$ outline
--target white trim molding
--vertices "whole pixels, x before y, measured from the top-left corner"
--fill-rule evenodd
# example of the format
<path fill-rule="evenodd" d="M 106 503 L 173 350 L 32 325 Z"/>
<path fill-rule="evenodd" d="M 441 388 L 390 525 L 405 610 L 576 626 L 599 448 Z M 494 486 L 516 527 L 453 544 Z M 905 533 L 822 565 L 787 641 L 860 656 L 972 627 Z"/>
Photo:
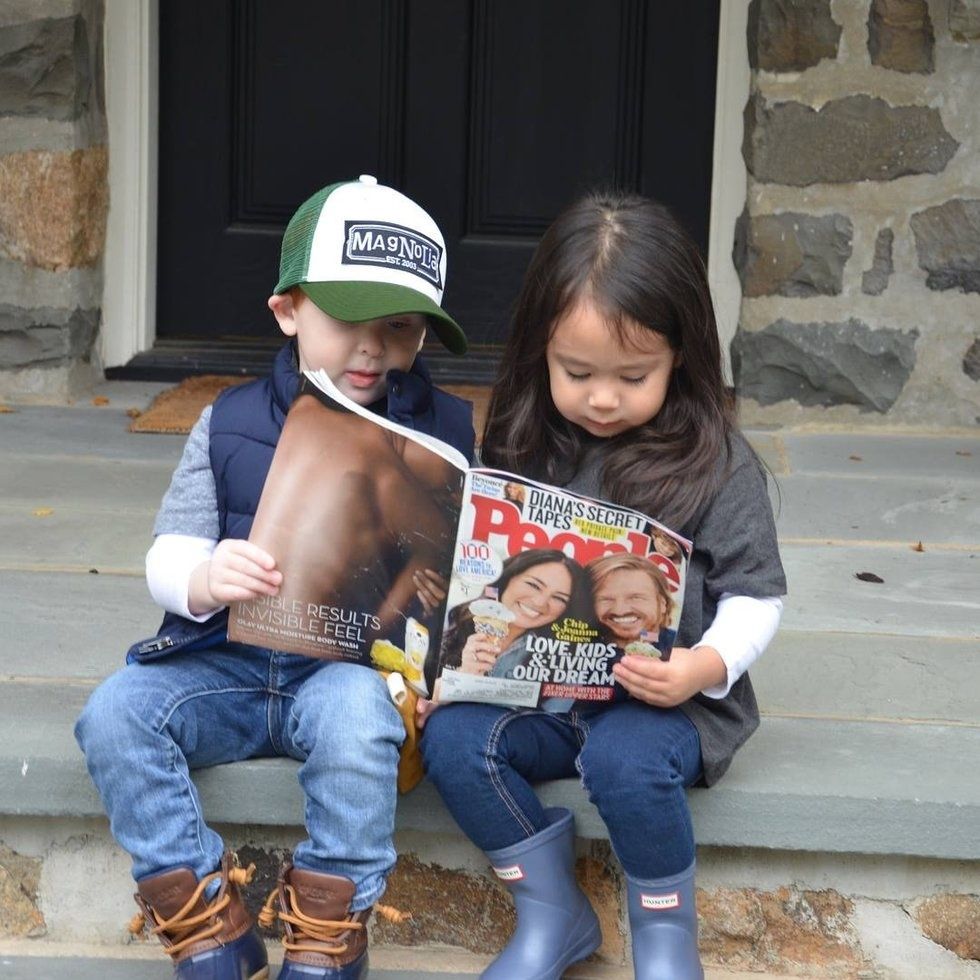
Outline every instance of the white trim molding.
<path fill-rule="evenodd" d="M 731 378 L 729 347 L 738 326 L 742 296 L 741 284 L 732 259 L 735 223 L 745 205 L 747 190 L 747 173 L 742 154 L 743 112 L 750 93 L 751 76 L 748 58 L 747 31 L 749 0 L 720 0 L 720 15 L 708 262 L 708 274 L 717 318 L 726 375 Z"/>
<path fill-rule="evenodd" d="M 155 337 L 158 134 L 158 0 L 105 0 L 105 67 L 109 154 L 109 205 L 104 266 L 105 278 L 102 308 L 102 355 L 105 368 L 125 364 L 136 354 L 151 347 Z"/>

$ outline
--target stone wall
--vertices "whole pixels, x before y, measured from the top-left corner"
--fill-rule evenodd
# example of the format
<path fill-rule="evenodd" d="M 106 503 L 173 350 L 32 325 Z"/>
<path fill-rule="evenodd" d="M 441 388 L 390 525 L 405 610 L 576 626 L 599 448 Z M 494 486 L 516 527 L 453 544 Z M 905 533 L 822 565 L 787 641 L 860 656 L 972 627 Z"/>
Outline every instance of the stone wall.
<path fill-rule="evenodd" d="M 837 423 L 846 425 L 882 423 L 921 426 L 975 425 L 980 419 L 980 143 L 980 0 L 751 0 L 747 41 L 753 83 L 744 115 L 743 152 L 748 172 L 747 205 L 737 225 L 733 257 L 744 289 L 739 329 L 731 348 L 743 424 Z"/>
<path fill-rule="evenodd" d="M 0 396 L 23 399 L 66 400 L 102 375 L 96 347 L 102 291 L 102 261 L 108 200 L 106 130 L 103 82 L 103 0 L 0 0 Z"/>

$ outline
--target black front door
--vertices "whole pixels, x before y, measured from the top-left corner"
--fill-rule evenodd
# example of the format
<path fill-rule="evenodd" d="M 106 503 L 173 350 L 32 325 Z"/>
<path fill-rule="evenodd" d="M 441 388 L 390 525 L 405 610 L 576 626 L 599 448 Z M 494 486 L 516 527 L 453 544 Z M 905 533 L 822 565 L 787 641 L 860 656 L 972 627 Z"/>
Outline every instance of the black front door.
<path fill-rule="evenodd" d="M 160 132 L 157 345 L 141 362 L 191 370 L 261 369 L 280 338 L 265 302 L 277 278 L 279 244 L 286 221 L 299 203 L 324 184 L 368 172 L 407 193 L 430 211 L 446 235 L 449 267 L 445 304 L 471 338 L 473 356 L 442 358 L 437 344 L 428 353 L 440 378 L 488 381 L 523 271 L 538 237 L 560 208 L 587 188 L 603 184 L 638 190 L 671 204 L 705 248 L 708 230 L 719 1 L 661 5 L 639 0 L 287 0 L 168 0 L 160 5 Z"/>

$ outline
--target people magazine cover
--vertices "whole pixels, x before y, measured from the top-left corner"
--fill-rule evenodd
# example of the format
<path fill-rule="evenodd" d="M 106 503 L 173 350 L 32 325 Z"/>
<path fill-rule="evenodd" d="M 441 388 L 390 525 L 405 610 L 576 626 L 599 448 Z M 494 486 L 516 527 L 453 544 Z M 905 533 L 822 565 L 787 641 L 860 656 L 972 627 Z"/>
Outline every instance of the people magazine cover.
<path fill-rule="evenodd" d="M 500 471 L 468 467 L 468 461 L 452 447 L 375 414 L 344 397 L 323 372 L 308 372 L 301 394 L 291 408 L 274 455 L 249 538 L 272 555 L 283 577 L 278 594 L 231 604 L 229 619 L 230 640 L 313 657 L 344 660 L 399 674 L 417 694 L 439 701 L 473 701 L 556 710 L 622 699 L 627 693 L 614 682 L 612 667 L 626 652 L 668 659 L 678 627 L 691 542 L 640 512 Z"/>

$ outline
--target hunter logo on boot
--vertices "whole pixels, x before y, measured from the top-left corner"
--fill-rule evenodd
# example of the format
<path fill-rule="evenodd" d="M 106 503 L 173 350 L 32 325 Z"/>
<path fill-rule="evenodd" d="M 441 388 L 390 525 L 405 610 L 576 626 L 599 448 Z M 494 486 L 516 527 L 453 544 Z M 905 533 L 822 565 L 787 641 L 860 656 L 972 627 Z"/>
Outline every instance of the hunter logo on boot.
<path fill-rule="evenodd" d="M 649 894 L 641 894 L 641 904 L 644 909 L 655 911 L 661 911 L 679 908 L 681 904 L 680 897 L 678 892 L 659 894 L 655 895 Z"/>
<path fill-rule="evenodd" d="M 520 864 L 501 868 L 495 867 L 491 867 L 495 874 L 503 881 L 516 881 L 523 880 L 525 876 Z"/>

